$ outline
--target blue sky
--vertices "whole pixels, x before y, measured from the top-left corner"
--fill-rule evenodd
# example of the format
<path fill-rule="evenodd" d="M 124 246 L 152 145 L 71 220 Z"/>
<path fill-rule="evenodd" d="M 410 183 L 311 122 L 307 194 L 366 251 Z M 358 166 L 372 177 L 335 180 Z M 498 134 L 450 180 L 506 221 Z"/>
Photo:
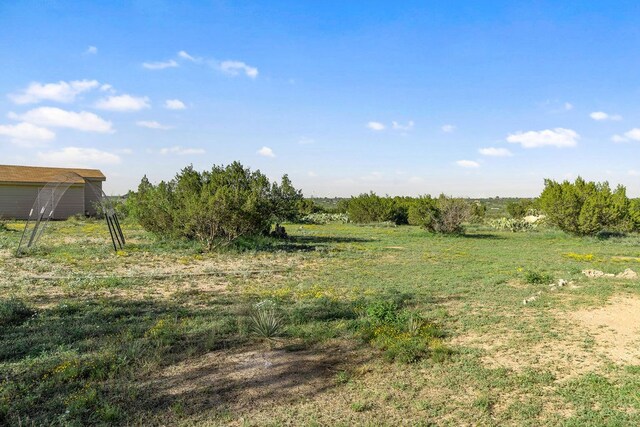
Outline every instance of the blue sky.
<path fill-rule="evenodd" d="M 71 2 L 53 1 L 0 2 L 0 163 L 97 167 L 107 174 L 107 192 L 117 194 L 136 187 L 144 173 L 153 181 L 170 178 L 188 163 L 200 169 L 237 160 L 274 178 L 287 173 L 306 195 L 345 196 L 370 190 L 391 194 L 445 193 L 463 196 L 533 196 L 541 191 L 544 177 L 559 179 L 582 177 L 625 184 L 631 195 L 640 196 L 640 6 L 635 2 L 532 1 L 324 2 L 124 1 Z"/>

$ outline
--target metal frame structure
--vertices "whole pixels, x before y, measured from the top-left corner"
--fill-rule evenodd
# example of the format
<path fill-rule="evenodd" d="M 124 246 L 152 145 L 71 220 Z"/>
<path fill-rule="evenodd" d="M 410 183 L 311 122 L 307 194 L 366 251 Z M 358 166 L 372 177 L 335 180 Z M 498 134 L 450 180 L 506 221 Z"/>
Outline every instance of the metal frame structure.
<path fill-rule="evenodd" d="M 123 248 L 125 244 L 125 239 L 113 205 L 102 189 L 98 189 L 95 185 L 74 172 L 68 172 L 58 176 L 55 180 L 45 185 L 38 193 L 30 212 L 17 249 L 17 255 L 22 254 L 35 247 L 50 221 L 53 217 L 56 207 L 66 192 L 74 183 L 83 182 L 90 188 L 96 197 L 101 211 L 105 218 L 115 252 Z"/>

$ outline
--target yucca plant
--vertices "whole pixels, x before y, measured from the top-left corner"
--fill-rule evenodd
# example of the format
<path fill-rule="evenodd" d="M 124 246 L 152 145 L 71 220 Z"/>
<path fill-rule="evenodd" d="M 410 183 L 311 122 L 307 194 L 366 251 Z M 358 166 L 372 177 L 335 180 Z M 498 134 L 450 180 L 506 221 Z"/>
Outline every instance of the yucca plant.
<path fill-rule="evenodd" d="M 271 300 L 266 300 L 258 303 L 254 306 L 250 314 L 250 330 L 256 335 L 270 340 L 280 335 L 283 329 L 283 320 L 279 313 L 275 304 Z"/>

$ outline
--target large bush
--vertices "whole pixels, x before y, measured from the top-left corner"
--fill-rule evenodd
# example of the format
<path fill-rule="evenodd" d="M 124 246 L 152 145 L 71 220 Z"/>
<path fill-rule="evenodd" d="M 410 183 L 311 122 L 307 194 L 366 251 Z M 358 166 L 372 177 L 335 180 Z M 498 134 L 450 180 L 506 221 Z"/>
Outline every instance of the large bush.
<path fill-rule="evenodd" d="M 566 181 L 559 183 L 552 180 L 545 180 L 545 187 L 539 198 L 539 206 L 545 212 L 547 222 L 558 227 L 564 231 L 578 235 L 594 235 L 604 230 L 613 231 L 627 231 L 633 228 L 633 222 L 630 217 L 630 206 L 625 187 L 619 186 L 612 191 L 607 182 L 602 183 L 588 182 L 579 177 L 573 183 Z"/>
<path fill-rule="evenodd" d="M 372 192 L 361 194 L 356 197 L 352 197 L 347 204 L 347 213 L 351 221 L 358 223 L 369 223 L 387 221 L 391 221 L 393 216 L 394 204 L 392 199 L 388 197 L 381 197 Z"/>
<path fill-rule="evenodd" d="M 281 183 L 270 183 L 267 177 L 258 171 L 252 171 L 243 167 L 240 163 L 235 162 L 227 166 L 214 166 L 210 171 L 198 172 L 190 166 L 182 170 L 173 180 L 152 185 L 145 176 L 142 180 L 135 195 L 131 195 L 132 212 L 145 229 L 162 236 L 181 237 L 202 241 L 210 251 L 214 246 L 227 244 L 242 236 L 250 236 L 268 232 L 274 222 L 295 220 L 298 214 L 298 205 L 302 197 L 301 191 L 295 189 L 286 175 L 282 179 Z"/>
<path fill-rule="evenodd" d="M 473 211 L 472 205 L 463 199 L 454 198 L 441 195 L 436 199 L 428 195 L 415 199 L 409 208 L 408 215 L 409 224 L 418 225 L 429 231 L 443 233 L 454 234 L 464 232 L 464 223 L 469 221 L 472 217 Z"/>

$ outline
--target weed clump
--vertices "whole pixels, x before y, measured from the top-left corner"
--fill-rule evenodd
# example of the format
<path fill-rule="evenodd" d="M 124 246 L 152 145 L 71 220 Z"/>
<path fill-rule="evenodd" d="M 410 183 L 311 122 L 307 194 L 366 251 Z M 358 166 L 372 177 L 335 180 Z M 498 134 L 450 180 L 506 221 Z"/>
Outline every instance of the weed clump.
<path fill-rule="evenodd" d="M 389 361 L 397 361 L 403 363 L 414 363 L 428 356 L 437 361 L 443 361 L 451 352 L 442 342 L 443 333 L 432 323 L 425 321 L 418 313 L 402 308 L 398 302 L 391 300 L 377 300 L 368 304 L 363 310 L 364 314 L 360 331 L 364 340 L 384 352 L 384 357 Z"/>
<path fill-rule="evenodd" d="M 525 282 L 529 284 L 549 284 L 554 281 L 553 276 L 547 273 L 543 273 L 535 271 L 525 271 L 524 276 Z"/>

